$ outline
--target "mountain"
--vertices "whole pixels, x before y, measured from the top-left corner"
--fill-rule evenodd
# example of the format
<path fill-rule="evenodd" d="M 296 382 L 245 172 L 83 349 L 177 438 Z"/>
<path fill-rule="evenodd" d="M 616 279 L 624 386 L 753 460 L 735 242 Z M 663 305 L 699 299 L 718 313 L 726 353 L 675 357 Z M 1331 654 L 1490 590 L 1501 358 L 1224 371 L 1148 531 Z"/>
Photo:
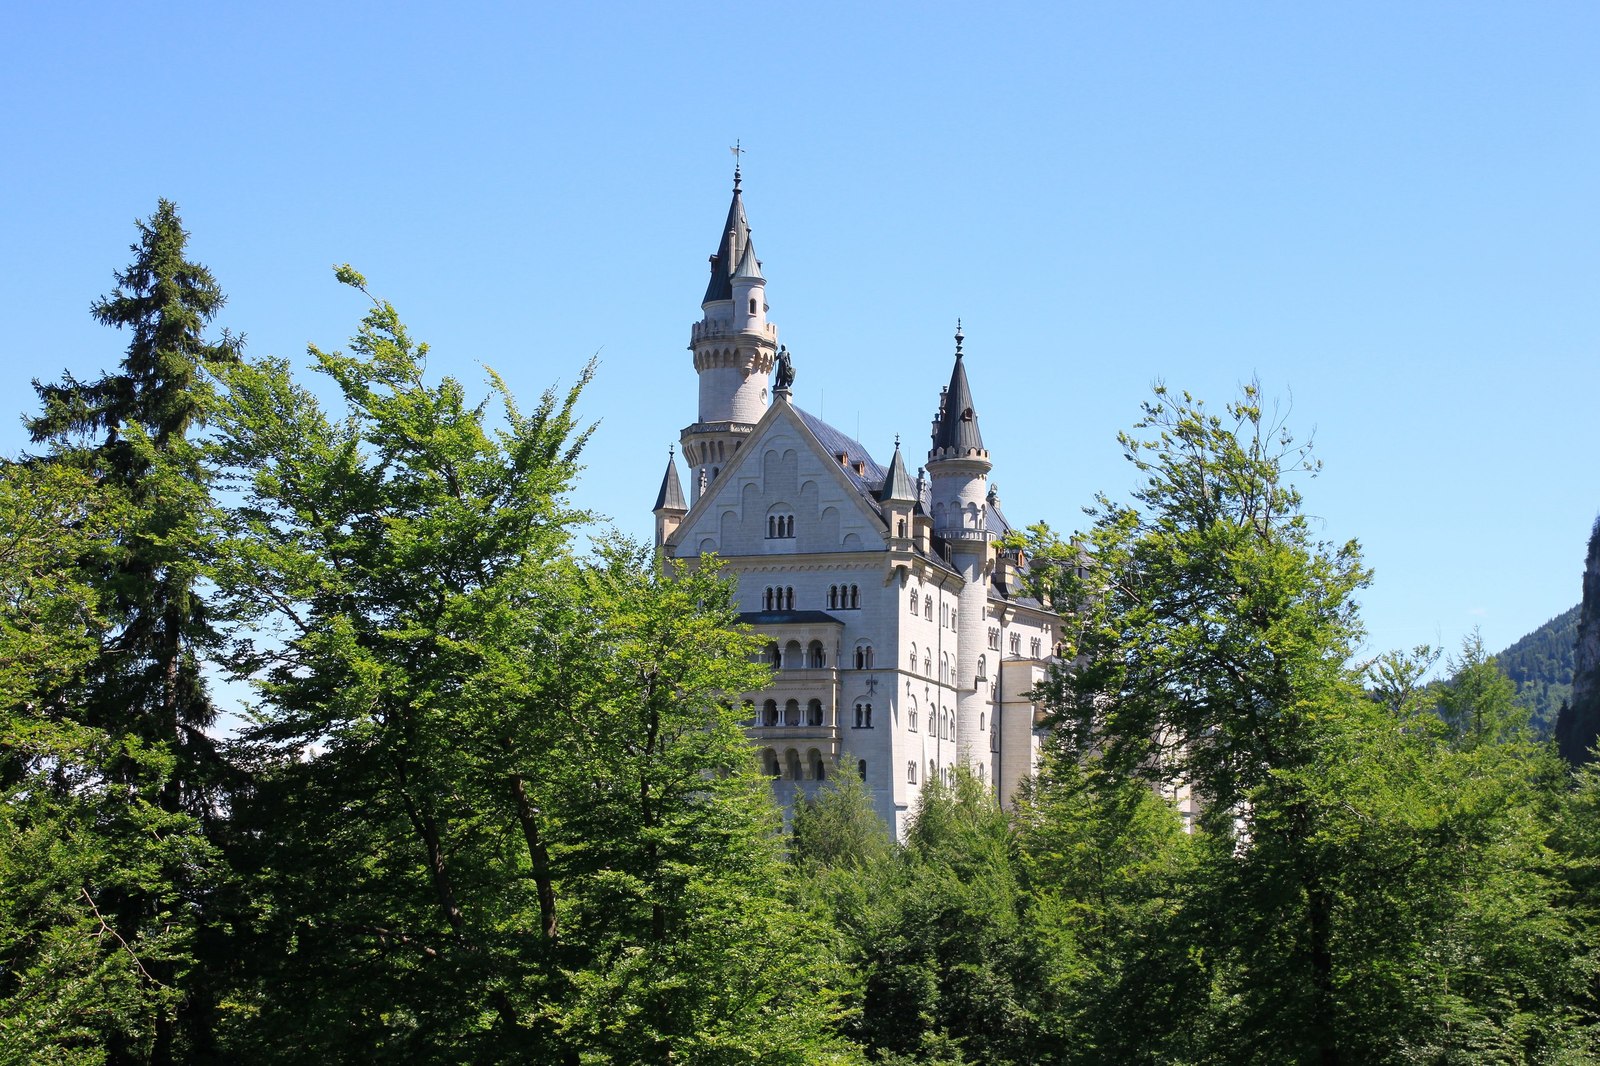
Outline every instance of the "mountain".
<path fill-rule="evenodd" d="M 1571 696 L 1574 673 L 1574 655 L 1581 604 L 1559 615 L 1518 640 L 1495 656 L 1501 668 L 1517 687 L 1517 703 L 1530 709 L 1531 723 L 1537 735 L 1546 738 L 1552 735 L 1558 710 Z"/>
<path fill-rule="evenodd" d="M 1583 595 L 1576 631 L 1573 671 L 1573 687 L 1568 704 L 1563 707 L 1558 719 L 1555 732 L 1561 754 L 1575 766 L 1592 758 L 1600 732 L 1600 519 L 1597 519 L 1591 533 L 1583 578 Z"/>

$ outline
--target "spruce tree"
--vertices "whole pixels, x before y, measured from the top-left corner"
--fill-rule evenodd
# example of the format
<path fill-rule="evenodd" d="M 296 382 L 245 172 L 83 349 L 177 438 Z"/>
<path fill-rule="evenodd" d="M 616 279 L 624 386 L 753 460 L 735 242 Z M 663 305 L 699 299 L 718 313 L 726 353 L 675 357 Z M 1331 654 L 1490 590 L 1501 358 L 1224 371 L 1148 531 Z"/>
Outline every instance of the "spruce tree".
<path fill-rule="evenodd" d="M 209 732 L 216 714 L 201 673 L 200 653 L 215 639 L 197 583 L 207 549 L 205 528 L 211 500 L 202 449 L 190 435 L 205 419 L 211 400 L 207 369 L 237 361 L 239 341 L 225 332 L 214 342 L 204 332 L 226 299 L 208 269 L 186 258 L 187 235 L 174 205 L 163 199 L 150 219 L 139 221 L 132 264 L 115 275 L 116 287 L 90 307 L 96 320 L 130 334 L 119 368 L 91 382 L 66 374 L 58 384 L 34 383 L 43 411 L 25 422 L 34 443 L 50 446 L 44 462 L 83 473 L 122 506 L 120 527 L 108 546 L 79 560 L 80 579 L 94 594 L 103 616 L 96 651 L 79 672 L 57 681 L 43 703 L 58 717 L 108 738 L 82 789 L 100 788 L 128 809 L 100 820 L 102 828 L 133 819 L 142 835 L 161 844 L 134 873 L 91 880 L 83 900 L 111 939 L 130 946 L 159 940 L 162 950 L 139 963 L 139 1006 L 106 1019 L 100 1035 L 108 1061 L 161 1063 L 210 1055 L 213 1008 L 197 955 L 213 924 L 213 869 L 208 839 L 220 833 L 218 795 L 224 767 Z"/>

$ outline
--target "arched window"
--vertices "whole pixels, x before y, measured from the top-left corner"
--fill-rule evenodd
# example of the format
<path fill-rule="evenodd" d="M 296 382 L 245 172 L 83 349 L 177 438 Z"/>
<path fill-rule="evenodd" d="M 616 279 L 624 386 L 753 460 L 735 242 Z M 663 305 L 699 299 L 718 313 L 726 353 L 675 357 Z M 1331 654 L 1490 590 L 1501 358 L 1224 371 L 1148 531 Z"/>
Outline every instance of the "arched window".
<path fill-rule="evenodd" d="M 874 668 L 874 655 L 872 645 L 863 643 L 857 645 L 854 655 L 855 669 L 862 670 Z"/>
<path fill-rule="evenodd" d="M 826 779 L 826 774 L 824 761 L 819 749 L 811 748 L 807 754 L 809 777 L 813 780 L 821 781 Z"/>
<path fill-rule="evenodd" d="M 775 510 L 767 516 L 767 539 L 782 539 L 793 538 L 795 534 L 794 515 L 789 513 Z"/>
<path fill-rule="evenodd" d="M 799 754 L 795 749 L 791 748 L 786 751 L 786 778 L 797 781 L 802 779 L 802 769 Z"/>
<path fill-rule="evenodd" d="M 855 728 L 862 729 L 873 727 L 872 718 L 872 703 L 862 701 L 855 704 Z"/>
<path fill-rule="evenodd" d="M 775 750 L 768 748 L 763 753 L 763 765 L 766 776 L 776 779 L 781 776 L 778 756 Z"/>
<path fill-rule="evenodd" d="M 930 595 L 924 598 L 924 611 L 926 620 L 932 621 L 933 617 L 933 602 Z"/>
<path fill-rule="evenodd" d="M 1009 647 L 1010 653 L 1014 656 L 1020 656 L 1021 652 L 1021 636 L 1017 633 L 1012 633 L 1009 639 Z"/>
<path fill-rule="evenodd" d="M 859 599 L 859 590 L 857 585 L 849 585 L 849 607 L 852 609 L 859 609 L 860 604 Z"/>
<path fill-rule="evenodd" d="M 930 783 L 937 780 L 937 764 L 935 760 L 930 759 L 928 765 L 928 776 L 927 778 Z"/>
<path fill-rule="evenodd" d="M 985 767 L 980 763 L 977 768 L 977 777 L 980 784 L 984 783 L 986 778 Z"/>
<path fill-rule="evenodd" d="M 808 666 L 814 669 L 826 667 L 826 654 L 823 644 L 819 641 L 813 641 L 810 645 L 808 651 Z"/>
<path fill-rule="evenodd" d="M 980 712 L 980 718 L 979 727 L 980 731 L 985 730 L 986 716 L 984 712 Z"/>
<path fill-rule="evenodd" d="M 827 608 L 831 610 L 837 608 L 838 604 L 838 590 L 837 586 L 830 586 L 827 598 Z"/>
<path fill-rule="evenodd" d="M 768 645 L 767 654 L 767 660 L 769 664 L 775 667 L 781 666 L 781 654 L 777 642 L 773 642 Z"/>
<path fill-rule="evenodd" d="M 948 604 L 941 603 L 940 610 L 940 619 L 941 627 L 948 627 L 950 614 L 949 608 Z"/>
<path fill-rule="evenodd" d="M 763 705 L 763 724 L 770 727 L 779 725 L 778 709 L 776 701 L 768 698 Z"/>
<path fill-rule="evenodd" d="M 925 677 L 933 677 L 933 671 L 931 655 L 931 651 L 925 651 L 923 662 L 923 673 Z"/>
<path fill-rule="evenodd" d="M 907 762 L 907 782 L 913 785 L 917 783 L 917 764 L 915 759 Z"/>
<path fill-rule="evenodd" d="M 915 674 L 918 664 L 917 649 L 915 643 L 911 643 L 909 657 L 909 671 Z"/>
<path fill-rule="evenodd" d="M 792 586 L 784 590 L 785 594 L 786 610 L 794 610 L 794 590 Z"/>
<path fill-rule="evenodd" d="M 817 699 L 813 699 L 809 701 L 807 711 L 807 724 L 811 726 L 816 727 L 823 725 L 824 713 L 821 701 Z"/>
<path fill-rule="evenodd" d="M 913 587 L 911 590 L 909 600 L 911 614 L 914 615 L 918 612 L 919 597 L 919 593 L 917 588 Z"/>
<path fill-rule="evenodd" d="M 789 726 L 797 726 L 801 724 L 800 710 L 798 700 L 791 699 L 786 702 L 785 707 L 785 724 Z"/>
<path fill-rule="evenodd" d="M 768 611 L 774 610 L 774 591 L 770 586 L 764 590 L 763 597 L 763 610 Z"/>
<path fill-rule="evenodd" d="M 867 778 L 867 764 L 866 760 L 860 760 L 858 763 L 858 773 L 861 780 L 865 782 Z"/>
<path fill-rule="evenodd" d="M 998 627 L 989 627 L 987 633 L 988 643 L 988 647 L 993 650 L 999 650 L 1000 646 L 1000 631 Z"/>
<path fill-rule="evenodd" d="M 987 678 L 986 667 L 986 656 L 980 655 L 977 660 L 977 669 L 976 676 L 977 680 L 981 681 Z"/>
<path fill-rule="evenodd" d="M 753 315 L 757 314 L 757 300 L 753 297 L 749 299 L 749 314 Z"/>
<path fill-rule="evenodd" d="M 1030 644 L 1030 653 L 1032 658 L 1037 659 L 1041 657 L 1041 639 L 1036 637 L 1031 639 Z"/>
<path fill-rule="evenodd" d="M 776 529 L 776 516 L 770 514 L 767 519 L 768 530 L 766 535 L 770 539 L 775 539 L 778 535 Z"/>

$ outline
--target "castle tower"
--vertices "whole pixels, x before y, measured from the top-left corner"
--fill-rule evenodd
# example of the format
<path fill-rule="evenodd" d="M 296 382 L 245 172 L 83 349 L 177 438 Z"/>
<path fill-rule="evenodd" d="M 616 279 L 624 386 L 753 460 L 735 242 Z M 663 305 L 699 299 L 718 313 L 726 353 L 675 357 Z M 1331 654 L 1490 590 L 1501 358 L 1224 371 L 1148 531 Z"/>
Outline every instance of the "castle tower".
<path fill-rule="evenodd" d="M 655 528 L 655 544 L 658 549 L 679 527 L 688 510 L 679 479 L 674 456 L 669 448 L 669 460 L 653 510 L 656 519 Z"/>
<path fill-rule="evenodd" d="M 932 428 L 932 443 L 926 467 L 930 479 L 928 500 L 933 519 L 933 533 L 947 544 L 949 561 L 965 580 L 957 604 L 957 749 L 961 762 L 970 766 L 987 761 L 988 735 L 979 725 L 988 705 L 987 680 L 979 678 L 979 657 L 983 655 L 987 608 L 991 532 L 987 522 L 987 477 L 992 465 L 983 444 L 963 361 L 963 336 L 958 321 L 954 368 Z M 987 670 L 998 671 L 998 662 L 985 665 Z"/>
<path fill-rule="evenodd" d="M 691 503 L 696 502 L 702 489 L 717 478 L 769 406 L 767 384 L 778 350 L 776 327 L 768 321 L 764 290 L 765 282 L 752 242 L 740 192 L 740 172 L 736 165 L 732 200 L 717 252 L 710 259 L 711 276 L 702 302 L 702 319 L 692 326 L 690 346 L 699 381 L 698 420 L 682 431 L 681 442 L 690 469 Z"/>

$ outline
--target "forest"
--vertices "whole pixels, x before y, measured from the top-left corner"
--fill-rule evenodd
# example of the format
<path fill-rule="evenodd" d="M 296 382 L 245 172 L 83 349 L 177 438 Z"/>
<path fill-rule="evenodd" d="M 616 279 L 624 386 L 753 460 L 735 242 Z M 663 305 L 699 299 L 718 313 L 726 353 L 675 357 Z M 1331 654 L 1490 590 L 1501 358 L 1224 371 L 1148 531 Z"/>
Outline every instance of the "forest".
<path fill-rule="evenodd" d="M 971 777 L 928 783 L 905 843 L 892 845 L 859 781 L 843 773 L 786 827 L 742 731 L 743 697 L 769 676 L 712 558 L 679 568 L 620 538 L 587 547 L 591 521 L 568 502 L 589 430 L 575 409 L 592 367 L 524 407 L 492 372 L 484 397 L 426 371 L 427 349 L 353 268 L 335 272 L 362 310 L 346 347 L 310 350 L 317 381 L 209 326 L 225 300 L 217 279 L 191 258 L 178 210 L 165 200 L 139 227 L 132 260 L 91 311 L 126 347 L 102 378 L 38 383 L 30 451 L 0 464 L 0 1064 L 337 1063 L 1582 1063 L 1600 1060 L 1600 771 L 1560 759 L 1495 659 L 1473 638 L 1446 658 L 1443 684 L 1429 681 L 1440 651 L 1418 647 L 1359 661 L 1359 594 L 1372 581 L 1357 544 L 1318 541 L 1299 493 L 1318 461 L 1249 385 L 1219 406 L 1158 386 L 1120 442 L 1141 486 L 1126 499 L 1096 498 L 1087 532 L 1065 539 L 1041 524 L 1023 536 L 1037 593 L 1063 612 L 1065 652 L 1037 696 L 1051 715 L 1045 759 L 1012 810 Z M 220 728 L 217 679 L 250 686 L 252 707 L 238 728 Z M 1191 825 L 1165 797 L 1180 786 L 1203 800 Z"/>

